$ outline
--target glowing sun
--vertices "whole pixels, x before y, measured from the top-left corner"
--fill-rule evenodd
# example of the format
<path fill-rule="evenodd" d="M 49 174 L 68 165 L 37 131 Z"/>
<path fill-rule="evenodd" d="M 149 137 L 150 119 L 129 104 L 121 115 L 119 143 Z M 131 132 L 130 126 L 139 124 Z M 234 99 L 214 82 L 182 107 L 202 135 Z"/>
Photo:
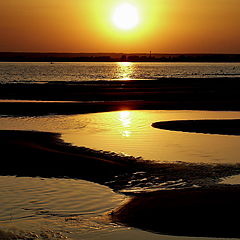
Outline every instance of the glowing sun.
<path fill-rule="evenodd" d="M 128 30 L 132 29 L 138 25 L 140 21 L 139 18 L 139 14 L 138 9 L 134 6 L 128 3 L 124 3 L 116 7 L 115 11 L 114 11 L 112 19 L 115 26 L 119 28 L 119 29 Z"/>

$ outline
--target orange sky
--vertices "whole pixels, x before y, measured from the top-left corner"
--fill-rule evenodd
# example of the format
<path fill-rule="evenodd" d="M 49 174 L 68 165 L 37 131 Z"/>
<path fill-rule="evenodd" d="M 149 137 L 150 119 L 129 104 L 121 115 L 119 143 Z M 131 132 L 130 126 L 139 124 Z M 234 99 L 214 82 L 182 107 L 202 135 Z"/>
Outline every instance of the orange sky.
<path fill-rule="evenodd" d="M 19 51 L 52 52 L 143 52 L 170 53 L 240 53 L 240 0 L 2 0 L 0 3 L 1 14 L 0 15 L 0 51 Z M 114 11 L 118 5 L 127 2 L 138 8 L 140 21 L 137 27 L 131 30 L 120 30 L 113 24 L 112 17 Z"/>

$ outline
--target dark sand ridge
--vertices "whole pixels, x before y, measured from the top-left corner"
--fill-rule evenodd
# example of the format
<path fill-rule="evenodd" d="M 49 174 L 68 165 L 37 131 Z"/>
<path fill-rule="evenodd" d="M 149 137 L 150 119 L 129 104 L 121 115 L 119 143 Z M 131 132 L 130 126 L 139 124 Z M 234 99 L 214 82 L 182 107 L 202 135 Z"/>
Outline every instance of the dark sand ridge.
<path fill-rule="evenodd" d="M 2 130 L 0 133 L 0 140 L 2 159 L 1 163 L 0 174 L 5 175 L 59 177 L 70 177 L 87 179 L 105 184 L 111 187 L 115 190 L 128 187 L 140 186 L 140 181 L 144 187 L 148 183 L 157 184 L 182 179 L 189 186 L 196 184 L 204 185 L 209 183 L 213 184 L 217 182 L 220 178 L 240 173 L 240 165 L 197 164 L 183 163 L 178 162 L 172 163 L 158 163 L 147 161 L 137 158 L 119 155 L 107 152 L 97 151 L 82 147 L 75 147 L 62 141 L 59 134 L 43 132 L 29 131 L 20 131 Z M 132 185 L 128 183 L 132 180 Z M 145 182 L 141 179 L 147 179 Z"/>
<path fill-rule="evenodd" d="M 0 131 L 0 141 L 2 157 L 0 173 L 4 175 L 34 176 L 53 177 L 77 177 L 88 178 L 94 180 L 101 179 L 103 175 L 107 178 L 126 169 L 127 163 L 123 161 L 113 161 L 110 159 L 102 158 L 102 156 L 97 156 L 89 149 L 73 147 L 68 144 L 66 144 L 59 139 L 60 135 L 52 133 L 28 131 L 4 131 Z"/>
<path fill-rule="evenodd" d="M 110 111 L 125 109 L 143 109 L 147 110 L 168 109 L 178 109 L 183 110 L 187 109 L 198 110 L 240 110 L 239 88 L 240 82 L 240 78 L 198 79 L 193 78 L 185 79 L 176 79 L 165 78 L 157 80 L 142 80 L 120 81 L 104 81 L 82 82 L 52 82 L 40 84 L 32 83 L 20 83 L 0 84 L 0 95 L 1 99 L 31 100 L 60 101 L 78 101 L 76 102 L 28 103 L 0 102 L 0 114 L 23 115 L 64 114 L 70 114 L 91 112 Z"/>
<path fill-rule="evenodd" d="M 157 122 L 152 124 L 153 127 L 156 128 L 168 130 L 178 131 L 189 132 L 202 133 L 211 134 L 232 135 L 236 135 L 236 136 L 240 135 L 240 120 L 238 119 L 229 119 L 221 120 L 217 119 L 219 120 L 185 120 L 171 121 Z"/>
<path fill-rule="evenodd" d="M 111 213 L 111 217 L 114 222 L 122 223 L 126 225 L 152 231 L 163 234 L 198 237 L 207 237 L 236 238 L 240 238 L 240 232 L 238 219 L 240 212 L 240 208 L 239 204 L 240 200 L 240 186 L 238 185 L 233 186 L 225 185 L 224 186 L 216 185 L 207 187 L 183 189 L 170 191 L 164 190 L 156 192 L 139 195 L 135 197 L 123 206 Z"/>
<path fill-rule="evenodd" d="M 28 99 L 39 100 L 53 100 L 86 101 L 90 100 L 101 101 L 112 101 L 135 100 L 158 101 L 172 101 L 176 102 L 180 100 L 188 102 L 190 101 L 195 102 L 213 101 L 230 102 L 234 100 L 239 102 L 239 94 L 238 90 L 240 85 L 240 78 L 201 78 L 203 79 L 191 78 L 178 79 L 172 78 L 162 78 L 158 80 L 133 80 L 127 81 L 125 80 L 102 81 L 64 82 L 49 82 L 40 84 L 32 82 L 30 83 L 16 83 L 0 84 L 0 95 L 2 99 L 20 99 L 24 100 Z"/>

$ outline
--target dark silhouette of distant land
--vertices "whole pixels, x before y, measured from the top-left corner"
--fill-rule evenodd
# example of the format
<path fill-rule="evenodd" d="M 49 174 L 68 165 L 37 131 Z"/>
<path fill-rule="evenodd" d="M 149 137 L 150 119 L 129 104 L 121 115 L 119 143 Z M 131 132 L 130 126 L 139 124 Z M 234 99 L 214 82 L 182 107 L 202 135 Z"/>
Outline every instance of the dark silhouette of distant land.
<path fill-rule="evenodd" d="M 0 61 L 3 62 L 122 62 L 126 61 L 137 62 L 240 62 L 240 54 L 155 54 L 151 52 L 147 53 L 126 54 L 124 53 L 49 53 L 11 52 L 0 52 Z"/>

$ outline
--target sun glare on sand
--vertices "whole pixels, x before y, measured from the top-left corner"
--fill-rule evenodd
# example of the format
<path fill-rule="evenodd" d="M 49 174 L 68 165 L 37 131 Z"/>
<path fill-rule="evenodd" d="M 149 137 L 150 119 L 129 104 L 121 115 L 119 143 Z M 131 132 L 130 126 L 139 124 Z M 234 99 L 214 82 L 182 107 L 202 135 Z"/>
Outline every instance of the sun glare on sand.
<path fill-rule="evenodd" d="M 128 3 L 122 3 L 116 7 L 115 11 L 114 11 L 112 19 L 115 26 L 120 29 L 124 30 L 128 30 L 132 29 L 138 25 L 140 21 L 139 17 L 139 13 L 137 8 L 133 5 Z"/>

